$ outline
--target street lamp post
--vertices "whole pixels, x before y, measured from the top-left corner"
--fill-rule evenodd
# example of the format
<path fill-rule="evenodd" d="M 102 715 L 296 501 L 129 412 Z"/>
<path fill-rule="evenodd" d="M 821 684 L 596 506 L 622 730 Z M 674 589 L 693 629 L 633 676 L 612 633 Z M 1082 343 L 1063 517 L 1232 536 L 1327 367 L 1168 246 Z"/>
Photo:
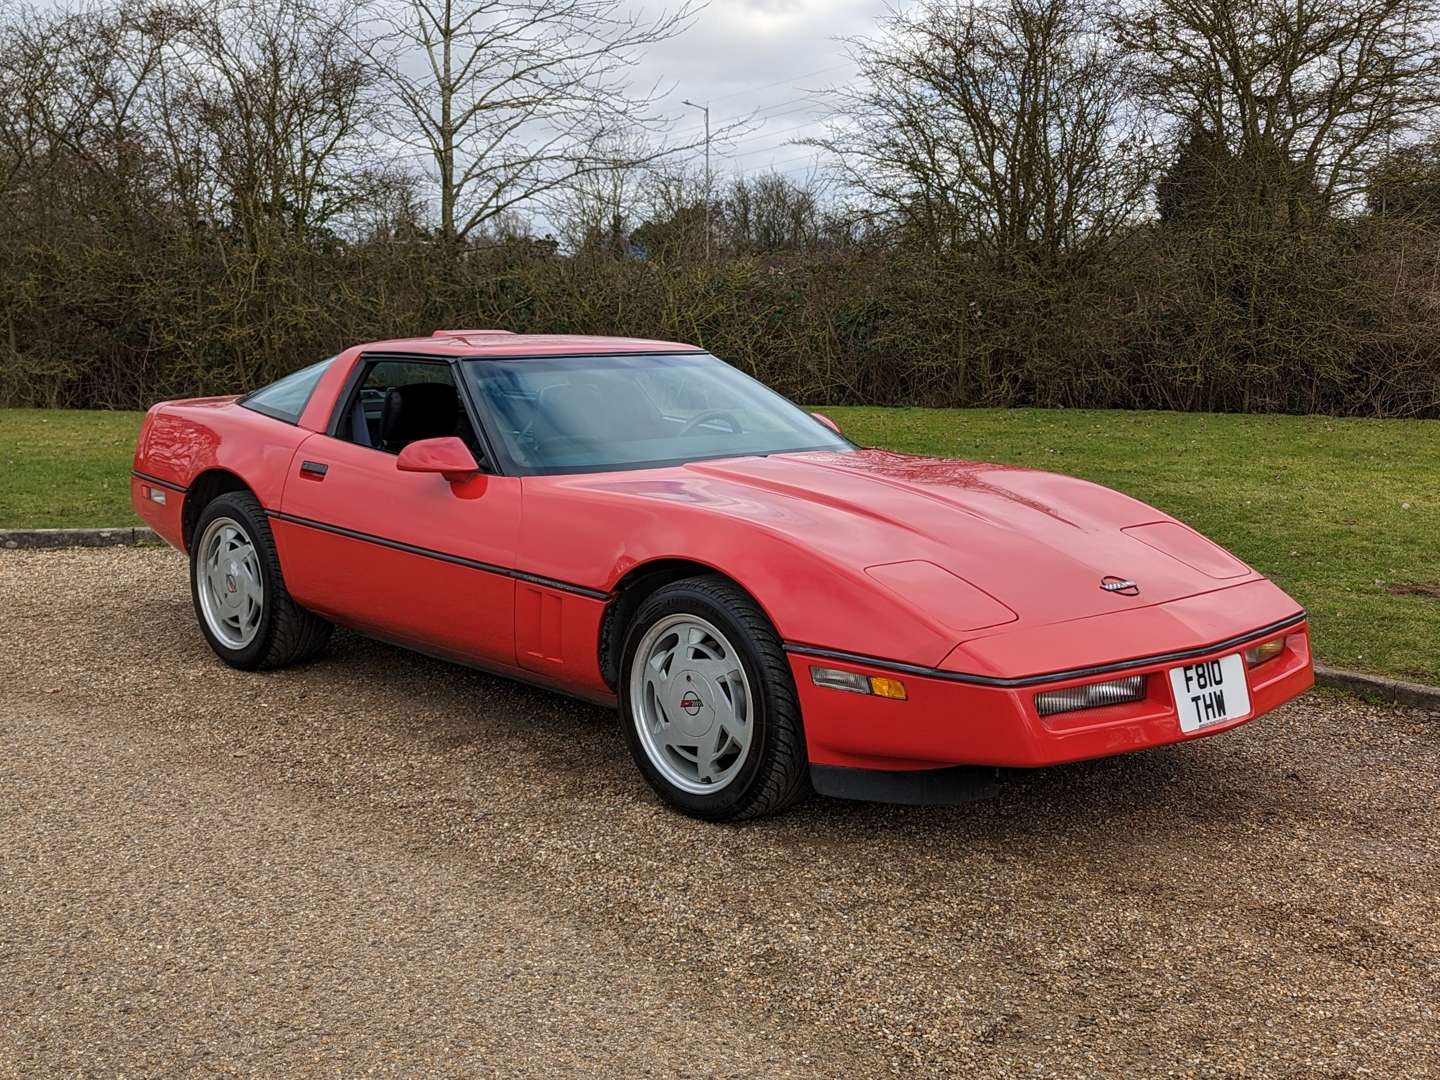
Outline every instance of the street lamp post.
<path fill-rule="evenodd" d="M 685 105 L 702 110 L 704 115 L 705 134 L 705 260 L 709 262 L 711 251 L 711 187 L 712 183 L 710 149 L 711 140 L 710 129 L 710 110 L 708 104 L 701 105 L 688 100 L 681 101 Z"/>

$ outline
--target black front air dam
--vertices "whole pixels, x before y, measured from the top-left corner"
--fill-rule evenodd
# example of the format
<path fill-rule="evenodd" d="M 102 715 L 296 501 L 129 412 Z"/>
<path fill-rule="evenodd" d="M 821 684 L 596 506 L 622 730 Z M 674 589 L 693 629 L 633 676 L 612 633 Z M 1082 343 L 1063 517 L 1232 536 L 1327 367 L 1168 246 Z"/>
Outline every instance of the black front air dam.
<path fill-rule="evenodd" d="M 908 771 L 872 770 L 828 765 L 810 764 L 810 773 L 813 789 L 819 794 L 836 798 L 907 805 L 938 806 L 958 805 L 991 798 L 999 792 L 999 769 L 985 766 L 959 766 Z"/>

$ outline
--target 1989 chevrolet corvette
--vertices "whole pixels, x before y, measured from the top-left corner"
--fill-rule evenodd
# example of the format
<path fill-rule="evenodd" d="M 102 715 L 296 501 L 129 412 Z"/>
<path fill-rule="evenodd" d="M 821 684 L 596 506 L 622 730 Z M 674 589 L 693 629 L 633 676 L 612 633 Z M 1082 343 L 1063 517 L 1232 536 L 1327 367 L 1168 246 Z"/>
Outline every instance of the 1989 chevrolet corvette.
<path fill-rule="evenodd" d="M 673 342 L 459 330 L 355 347 L 247 395 L 164 402 L 148 411 L 135 454 L 131 494 L 140 516 L 189 558 L 193 603 L 204 638 L 225 663 L 251 670 L 306 660 L 325 646 L 332 624 L 618 707 L 626 740 L 645 779 L 674 807 L 711 821 L 774 813 L 807 792 L 918 803 L 965 798 L 978 767 L 1034 767 L 1109 755 L 1223 732 L 1278 706 L 1313 685 L 1306 613 L 1273 583 L 1183 524 L 1129 497 L 1085 481 L 1038 471 L 856 448 L 826 418 L 808 413 L 699 348 Z"/>

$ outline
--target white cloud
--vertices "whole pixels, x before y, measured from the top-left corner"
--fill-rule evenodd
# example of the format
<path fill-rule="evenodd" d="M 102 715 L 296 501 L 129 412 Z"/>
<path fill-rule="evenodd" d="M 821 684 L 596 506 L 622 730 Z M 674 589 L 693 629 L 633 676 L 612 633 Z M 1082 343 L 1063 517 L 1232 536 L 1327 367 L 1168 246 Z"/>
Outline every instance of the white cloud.
<path fill-rule="evenodd" d="M 879 0 L 712 0 L 685 34 L 650 49 L 635 70 L 636 84 L 674 87 L 664 104 L 680 132 L 697 132 L 703 121 L 698 113 L 679 104 L 683 99 L 710 104 L 715 128 L 755 113 L 759 126 L 726 145 L 716 147 L 715 171 L 759 171 L 771 167 L 801 176 L 818 156 L 815 150 L 793 144 L 797 140 L 822 133 L 829 106 L 823 90 L 849 81 L 854 71 L 843 38 L 871 33 L 887 5 Z"/>

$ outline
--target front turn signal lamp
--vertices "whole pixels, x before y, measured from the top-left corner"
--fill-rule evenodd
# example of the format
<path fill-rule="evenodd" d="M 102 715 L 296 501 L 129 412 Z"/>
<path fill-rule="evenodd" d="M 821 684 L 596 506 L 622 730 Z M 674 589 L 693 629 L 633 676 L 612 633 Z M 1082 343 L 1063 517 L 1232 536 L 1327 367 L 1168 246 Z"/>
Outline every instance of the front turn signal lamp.
<path fill-rule="evenodd" d="M 1146 675 L 1137 675 L 1104 682 L 1099 682 L 1035 694 L 1035 707 L 1040 716 L 1044 716 L 1134 702 L 1144 698 L 1146 691 Z"/>
<path fill-rule="evenodd" d="M 1244 655 L 1248 666 L 1253 667 L 1279 656 L 1284 651 L 1285 643 L 1284 638 L 1278 638 L 1244 650 Z"/>
<path fill-rule="evenodd" d="M 903 701 L 909 697 L 902 681 L 890 677 L 872 676 L 836 669 L 812 666 L 810 670 L 812 681 L 816 686 Z"/>

